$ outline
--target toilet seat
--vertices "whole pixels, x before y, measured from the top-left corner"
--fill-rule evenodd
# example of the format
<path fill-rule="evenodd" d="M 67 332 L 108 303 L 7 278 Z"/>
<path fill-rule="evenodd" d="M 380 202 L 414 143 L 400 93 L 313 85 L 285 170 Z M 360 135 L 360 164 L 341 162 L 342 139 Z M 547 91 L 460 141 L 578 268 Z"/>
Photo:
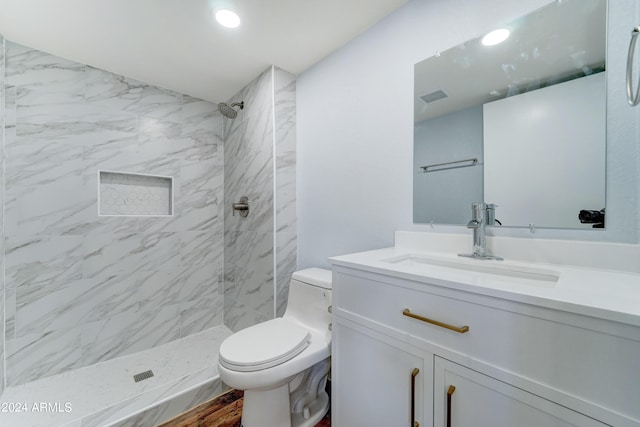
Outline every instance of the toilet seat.
<path fill-rule="evenodd" d="M 278 318 L 255 325 L 240 331 L 229 337 L 220 345 L 219 356 L 219 361 L 221 365 L 231 370 L 246 372 L 258 371 L 282 364 L 300 354 L 310 343 L 311 335 L 309 331 L 301 326 L 281 318 Z"/>

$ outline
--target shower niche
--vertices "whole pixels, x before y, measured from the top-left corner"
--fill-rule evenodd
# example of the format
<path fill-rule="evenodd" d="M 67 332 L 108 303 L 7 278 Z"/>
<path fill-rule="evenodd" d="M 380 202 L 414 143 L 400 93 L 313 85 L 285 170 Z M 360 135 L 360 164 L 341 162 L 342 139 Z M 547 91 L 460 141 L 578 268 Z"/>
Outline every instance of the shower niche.
<path fill-rule="evenodd" d="M 99 171 L 99 185 L 98 189 L 99 209 L 99 216 L 173 216 L 173 177 L 124 172 Z"/>

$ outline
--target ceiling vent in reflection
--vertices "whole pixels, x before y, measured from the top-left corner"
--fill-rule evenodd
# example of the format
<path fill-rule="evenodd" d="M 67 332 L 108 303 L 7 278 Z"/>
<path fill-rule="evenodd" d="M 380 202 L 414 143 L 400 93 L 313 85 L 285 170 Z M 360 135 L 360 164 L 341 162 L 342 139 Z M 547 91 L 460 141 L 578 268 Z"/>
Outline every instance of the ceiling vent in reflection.
<path fill-rule="evenodd" d="M 426 103 L 432 103 L 437 101 L 448 97 L 448 95 L 442 90 L 436 90 L 436 91 L 420 96 L 420 100 L 421 99 Z"/>

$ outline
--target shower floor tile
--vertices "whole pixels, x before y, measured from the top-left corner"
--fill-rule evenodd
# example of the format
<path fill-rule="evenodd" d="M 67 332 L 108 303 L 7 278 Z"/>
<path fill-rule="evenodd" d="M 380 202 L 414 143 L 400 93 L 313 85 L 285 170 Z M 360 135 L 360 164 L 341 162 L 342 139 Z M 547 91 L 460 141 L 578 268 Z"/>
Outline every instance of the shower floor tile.
<path fill-rule="evenodd" d="M 0 425 L 16 427 L 51 427 L 64 426 L 73 427 L 110 424 L 153 406 L 160 402 L 214 380 L 219 383 L 217 368 L 218 350 L 220 343 L 233 332 L 224 326 L 218 326 L 202 332 L 154 348 L 7 389 L 0 397 Z M 132 376 L 152 369 L 154 376 L 136 383 Z"/>

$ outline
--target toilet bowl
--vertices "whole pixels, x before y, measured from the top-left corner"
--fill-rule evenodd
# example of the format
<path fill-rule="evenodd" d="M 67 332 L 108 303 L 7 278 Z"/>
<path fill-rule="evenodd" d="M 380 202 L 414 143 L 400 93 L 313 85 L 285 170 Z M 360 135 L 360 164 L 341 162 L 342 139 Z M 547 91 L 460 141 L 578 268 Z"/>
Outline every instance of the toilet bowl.
<path fill-rule="evenodd" d="M 331 317 L 329 310 L 331 303 L 331 271 L 317 268 L 311 268 L 294 273 L 290 282 L 287 308 L 283 317 L 270 320 L 242 330 L 229 337 L 220 345 L 218 367 L 222 381 L 232 388 L 244 390 L 244 399 L 242 415 L 242 427 L 312 427 L 320 421 L 329 409 L 329 398 L 325 390 L 326 382 L 330 367 Z"/>

